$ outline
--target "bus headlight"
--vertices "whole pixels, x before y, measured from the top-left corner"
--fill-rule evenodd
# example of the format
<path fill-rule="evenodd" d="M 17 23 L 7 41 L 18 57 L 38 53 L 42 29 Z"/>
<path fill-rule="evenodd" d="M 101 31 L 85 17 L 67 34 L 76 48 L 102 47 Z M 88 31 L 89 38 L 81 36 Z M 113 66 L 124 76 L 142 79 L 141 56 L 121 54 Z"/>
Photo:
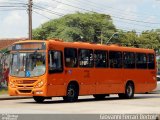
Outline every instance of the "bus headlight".
<path fill-rule="evenodd" d="M 16 87 L 14 83 L 11 81 L 10 80 L 9 85 L 10 87 L 15 88 Z"/>
<path fill-rule="evenodd" d="M 39 82 L 38 82 L 35 87 L 38 88 L 42 87 L 44 85 L 44 81 L 43 80 Z"/>

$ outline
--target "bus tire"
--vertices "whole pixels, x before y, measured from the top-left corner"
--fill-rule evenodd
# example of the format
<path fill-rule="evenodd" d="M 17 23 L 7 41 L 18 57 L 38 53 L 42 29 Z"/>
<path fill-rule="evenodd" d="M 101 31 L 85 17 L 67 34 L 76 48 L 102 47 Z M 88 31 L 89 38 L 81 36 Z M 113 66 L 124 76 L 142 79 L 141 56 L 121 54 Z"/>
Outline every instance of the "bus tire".
<path fill-rule="evenodd" d="M 93 95 L 94 98 L 98 100 L 104 99 L 106 96 L 109 96 L 109 94 L 97 94 Z"/>
<path fill-rule="evenodd" d="M 43 103 L 45 99 L 45 97 L 39 96 L 33 96 L 33 99 L 38 103 Z"/>
<path fill-rule="evenodd" d="M 134 84 L 132 82 L 128 82 L 126 85 L 125 89 L 125 93 L 121 93 L 117 95 L 119 95 L 119 98 L 124 99 L 130 99 L 134 97 Z"/>
<path fill-rule="evenodd" d="M 63 97 L 63 100 L 67 102 L 76 102 L 78 99 L 79 90 L 78 89 L 76 85 L 76 84 L 71 83 L 71 85 L 70 83 L 67 89 L 67 95 Z"/>

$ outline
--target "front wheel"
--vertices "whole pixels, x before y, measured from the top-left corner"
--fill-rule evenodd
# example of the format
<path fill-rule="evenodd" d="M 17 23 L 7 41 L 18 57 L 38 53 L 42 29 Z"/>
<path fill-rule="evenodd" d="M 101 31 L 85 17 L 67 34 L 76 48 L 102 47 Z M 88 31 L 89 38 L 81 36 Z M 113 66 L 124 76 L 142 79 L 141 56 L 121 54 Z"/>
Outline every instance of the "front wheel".
<path fill-rule="evenodd" d="M 40 96 L 33 96 L 33 99 L 38 103 L 43 103 L 45 99 L 44 97 Z"/>
<path fill-rule="evenodd" d="M 69 102 L 74 102 L 78 100 L 78 91 L 79 93 L 78 89 L 75 84 L 70 84 L 67 89 L 67 95 L 63 97 L 64 101 Z"/>
<path fill-rule="evenodd" d="M 129 99 L 130 99 L 134 97 L 134 84 L 130 82 L 128 84 L 127 82 L 125 89 L 125 93 L 121 93 L 117 95 L 119 95 L 119 99 L 120 98 L 124 99 L 122 98 Z"/>

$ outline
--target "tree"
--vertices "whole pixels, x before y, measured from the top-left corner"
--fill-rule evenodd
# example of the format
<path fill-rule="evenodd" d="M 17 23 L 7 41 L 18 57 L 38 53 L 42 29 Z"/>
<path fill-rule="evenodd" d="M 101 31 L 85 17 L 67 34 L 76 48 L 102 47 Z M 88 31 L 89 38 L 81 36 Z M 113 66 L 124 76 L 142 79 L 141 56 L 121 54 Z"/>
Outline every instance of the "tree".
<path fill-rule="evenodd" d="M 155 49 L 157 51 L 159 49 L 160 45 L 160 39 L 157 31 L 155 30 L 150 30 L 152 31 L 146 30 L 148 31 L 143 31 L 141 35 L 140 34 L 139 39 L 141 46 L 141 47 L 146 48 Z"/>
<path fill-rule="evenodd" d="M 110 15 L 95 13 L 96 12 L 82 13 L 76 12 L 78 13 L 73 14 L 69 14 L 62 17 L 58 19 L 51 20 L 43 24 L 39 27 L 33 30 L 33 39 L 42 39 L 40 40 L 46 39 L 59 38 L 64 40 L 65 41 L 82 41 L 100 43 L 102 40 L 105 44 L 115 32 L 117 32 L 115 25 L 114 25 Z M 137 34 L 135 30 L 125 32 L 127 31 L 119 30 L 118 33 L 119 38 L 115 38 L 113 37 L 110 41 L 110 43 L 117 43 L 122 45 L 125 46 L 135 47 L 148 48 L 154 49 L 160 53 L 160 29 L 156 29 L 158 30 L 150 30 L 144 31 L 140 34 Z"/>
<path fill-rule="evenodd" d="M 111 17 L 108 15 L 95 13 L 78 13 L 80 12 L 73 14 L 69 14 L 62 17 L 61 18 L 49 21 L 43 24 L 38 28 L 34 30 L 33 31 L 33 38 L 36 39 L 43 39 L 58 38 L 62 39 L 66 41 L 82 41 L 82 39 L 85 41 L 89 42 L 93 42 L 95 41 L 100 43 L 101 38 L 104 41 L 102 42 L 106 42 L 115 31 L 116 33 L 116 30 L 115 25 L 114 27 Z"/>

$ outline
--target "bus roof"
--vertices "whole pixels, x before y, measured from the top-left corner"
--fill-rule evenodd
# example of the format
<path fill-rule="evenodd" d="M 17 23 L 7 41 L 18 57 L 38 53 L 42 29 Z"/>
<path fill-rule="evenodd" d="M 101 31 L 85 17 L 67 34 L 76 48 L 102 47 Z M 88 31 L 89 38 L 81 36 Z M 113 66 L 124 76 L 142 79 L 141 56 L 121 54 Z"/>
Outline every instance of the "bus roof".
<path fill-rule="evenodd" d="M 32 43 L 37 42 L 44 42 L 50 46 L 56 45 L 60 45 L 66 47 L 81 48 L 90 49 L 105 50 L 121 51 L 139 52 L 154 53 L 154 50 L 152 49 L 137 48 L 131 47 L 126 47 L 115 44 L 108 45 L 104 44 L 89 43 L 87 42 L 64 42 L 63 40 L 59 39 L 52 39 L 48 40 L 25 40 L 16 42 L 13 44 L 23 43 L 34 42 Z"/>

